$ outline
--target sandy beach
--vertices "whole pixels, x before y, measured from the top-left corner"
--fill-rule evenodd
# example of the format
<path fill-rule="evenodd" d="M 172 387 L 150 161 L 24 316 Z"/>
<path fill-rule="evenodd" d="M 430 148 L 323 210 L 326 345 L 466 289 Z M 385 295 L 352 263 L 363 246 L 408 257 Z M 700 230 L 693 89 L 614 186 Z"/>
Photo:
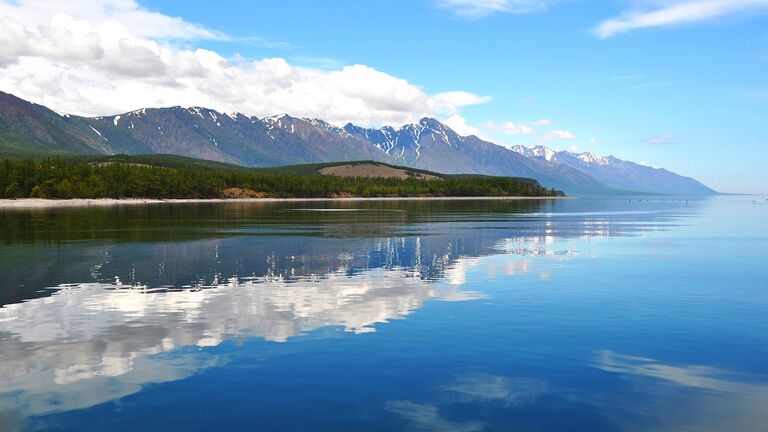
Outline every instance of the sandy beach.
<path fill-rule="evenodd" d="M 371 198 L 363 197 L 333 198 L 256 198 L 234 199 L 168 199 L 164 200 L 158 199 L 67 199 L 63 200 L 47 199 L 0 199 L 0 209 L 60 208 L 136 205 L 176 204 L 183 203 L 258 203 L 281 202 L 306 202 L 339 201 L 349 202 L 358 201 L 408 201 L 431 200 L 542 200 L 567 199 L 571 197 L 531 197 L 515 196 L 513 197 L 375 197 Z"/>

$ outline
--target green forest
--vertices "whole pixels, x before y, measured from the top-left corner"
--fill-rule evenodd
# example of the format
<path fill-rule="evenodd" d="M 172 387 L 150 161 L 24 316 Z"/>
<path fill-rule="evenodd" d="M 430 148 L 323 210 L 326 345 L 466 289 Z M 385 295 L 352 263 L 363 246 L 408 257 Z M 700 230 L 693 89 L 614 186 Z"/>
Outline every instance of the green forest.
<path fill-rule="evenodd" d="M 57 157 L 42 159 L 17 159 L 5 158 L 0 161 L 0 198 L 39 198 L 60 199 L 83 198 L 147 198 L 160 199 L 260 197 L 288 198 L 365 197 L 493 196 L 554 196 L 563 194 L 553 189 L 546 189 L 534 180 L 510 177 L 470 176 L 445 177 L 437 180 L 385 178 L 344 177 L 278 172 L 265 172 L 250 168 L 226 169 L 196 165 L 177 164 L 172 167 L 133 162 L 129 158 L 124 162 L 101 162 Z"/>

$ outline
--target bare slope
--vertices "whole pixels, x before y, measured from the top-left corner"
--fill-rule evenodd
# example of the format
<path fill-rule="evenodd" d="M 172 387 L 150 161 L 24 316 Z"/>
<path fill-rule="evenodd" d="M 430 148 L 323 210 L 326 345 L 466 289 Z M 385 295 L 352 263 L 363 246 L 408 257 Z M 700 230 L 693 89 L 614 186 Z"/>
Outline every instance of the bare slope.
<path fill-rule="evenodd" d="M 427 180 L 436 180 L 441 178 L 433 175 L 415 172 L 405 168 L 393 167 L 385 164 L 365 163 L 351 164 L 331 166 L 320 169 L 320 173 L 326 175 L 333 175 L 351 177 L 373 177 L 396 178 L 400 179 L 415 178 Z"/>

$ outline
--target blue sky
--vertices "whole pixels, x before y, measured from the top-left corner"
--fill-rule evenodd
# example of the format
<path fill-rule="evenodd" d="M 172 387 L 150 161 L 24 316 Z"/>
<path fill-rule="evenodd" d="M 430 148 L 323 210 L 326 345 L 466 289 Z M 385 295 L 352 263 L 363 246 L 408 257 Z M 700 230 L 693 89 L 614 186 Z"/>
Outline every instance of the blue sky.
<path fill-rule="evenodd" d="M 431 113 L 465 132 L 473 131 L 500 144 L 542 144 L 553 148 L 609 154 L 690 175 L 723 192 L 768 193 L 768 5 L 768 1 L 756 0 L 621 1 L 449 0 L 310 1 L 304 0 L 221 2 L 152 0 L 138 3 L 140 11 L 178 19 L 195 27 L 183 36 L 159 34 L 159 29 L 138 29 L 135 33 L 177 50 L 207 49 L 234 64 L 280 58 L 293 68 L 305 68 L 315 74 L 331 74 L 351 65 L 363 65 L 423 91 L 430 109 L 413 108 L 414 114 Z M 395 123 L 402 117 L 371 114 L 359 119 L 342 111 L 327 115 L 333 120 L 366 123 Z M 445 107 L 440 102 L 443 93 L 462 91 L 472 100 L 462 103 L 454 93 Z M 0 81 L 0 86 L 25 93 L 23 81 Z M 48 95 L 48 103 L 65 105 L 75 97 L 55 99 Z M 282 108 L 301 111 L 300 99 L 297 106 L 276 104 L 275 113 Z M 252 114 L 261 114 L 272 106 L 251 108 Z M 200 101 L 216 105 L 218 100 L 208 95 Z M 125 25 L 133 31 L 132 19 L 123 13 Z M 396 107 L 408 111 L 410 101 Z M 381 95 L 367 96 L 368 100 L 381 99 Z M 396 82 L 390 91 L 401 92 Z M 225 79 L 218 83 L 223 87 L 230 85 Z M 67 12 L 78 18 L 76 9 Z"/>

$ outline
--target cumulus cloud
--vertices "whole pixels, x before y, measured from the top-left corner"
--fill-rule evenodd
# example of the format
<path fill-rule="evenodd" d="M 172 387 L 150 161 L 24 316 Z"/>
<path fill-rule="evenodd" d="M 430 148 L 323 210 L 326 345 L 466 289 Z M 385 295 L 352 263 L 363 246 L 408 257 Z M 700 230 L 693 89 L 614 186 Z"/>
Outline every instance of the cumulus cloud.
<path fill-rule="evenodd" d="M 516 122 L 508 121 L 500 122 L 488 121 L 483 123 L 483 127 L 487 130 L 499 131 L 509 135 L 522 136 L 536 136 L 544 140 L 571 140 L 576 137 L 569 131 L 555 129 L 541 132 L 540 128 L 546 126 L 551 126 L 554 122 L 549 119 L 540 119 L 540 120 L 529 122 Z"/>
<path fill-rule="evenodd" d="M 199 39 L 228 39 L 228 36 L 202 26 L 147 10 L 132 0 L 65 0 L 54 2 L 31 0 L 12 2 L 0 0 L 0 89 L 66 113 L 86 115 L 102 115 L 118 113 L 138 108 L 176 105 L 209 107 L 222 111 L 240 111 L 249 115 L 264 116 L 285 112 L 298 116 L 321 117 L 333 123 L 353 122 L 364 125 L 401 124 L 413 121 L 423 116 L 450 117 L 458 115 L 461 107 L 488 102 L 490 98 L 463 91 L 429 94 L 414 84 L 365 65 L 354 65 L 332 68 L 304 67 L 293 65 L 282 58 L 267 58 L 250 61 L 239 57 L 229 59 L 212 50 L 188 48 L 192 41 Z"/>
<path fill-rule="evenodd" d="M 478 129 L 468 124 L 467 123 L 465 118 L 457 114 L 455 114 L 442 120 L 442 124 L 443 123 L 452 129 L 461 136 L 465 136 L 474 135 L 483 139 L 489 140 Z"/>
<path fill-rule="evenodd" d="M 575 137 L 571 132 L 563 130 L 550 130 L 545 133 L 544 138 L 548 140 L 553 140 L 557 139 L 568 140 L 574 139 Z"/>
<path fill-rule="evenodd" d="M 457 16 L 469 19 L 480 19 L 496 13 L 504 13 L 523 14 L 537 12 L 545 9 L 549 1 L 541 0 L 437 0 L 435 3 L 438 7 L 449 10 Z"/>
<path fill-rule="evenodd" d="M 675 25 L 697 22 L 715 18 L 721 16 L 761 9 L 768 9 L 768 0 L 688 0 L 682 1 L 650 2 L 650 7 L 633 9 L 622 13 L 617 17 L 603 21 L 593 29 L 593 33 L 602 39 L 637 29 Z"/>
<path fill-rule="evenodd" d="M 2 0 L 0 4 L 0 16 L 5 17 L 33 28 L 39 26 L 49 26 L 52 15 L 61 14 L 77 17 L 95 25 L 99 25 L 112 21 L 116 21 L 131 29 L 132 33 L 139 37 L 192 40 L 197 39 L 226 39 L 228 36 L 196 24 L 187 22 L 178 17 L 171 17 L 157 12 L 153 12 L 141 6 L 134 0 L 61 0 L 54 2 L 47 0 L 24 0 L 12 1 Z"/>

